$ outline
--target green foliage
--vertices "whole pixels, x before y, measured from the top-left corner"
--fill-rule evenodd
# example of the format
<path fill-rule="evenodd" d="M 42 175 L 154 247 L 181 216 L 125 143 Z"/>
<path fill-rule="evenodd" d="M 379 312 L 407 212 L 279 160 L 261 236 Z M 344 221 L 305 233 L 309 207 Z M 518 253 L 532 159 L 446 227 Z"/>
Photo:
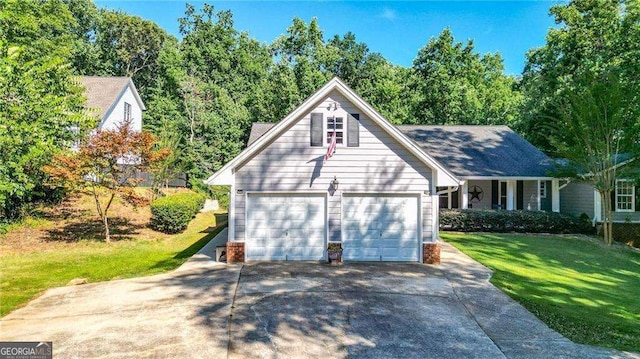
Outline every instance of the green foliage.
<path fill-rule="evenodd" d="M 152 217 L 151 220 L 151 227 L 156 230 L 166 233 L 177 233 L 183 231 L 198 212 L 203 207 L 205 200 L 205 196 L 197 193 L 189 192 L 185 192 L 160 198 L 154 201 L 151 206 Z"/>
<path fill-rule="evenodd" d="M 518 129 L 533 143 L 548 153 L 556 154 L 557 150 L 550 140 L 555 130 L 547 125 L 562 117 L 561 112 L 565 101 L 584 86 L 592 86 L 584 80 L 589 77 L 597 81 L 615 74 L 630 101 L 636 103 L 629 111 L 628 115 L 637 119 L 638 111 L 637 100 L 633 100 L 638 92 L 640 73 L 640 57 L 636 55 L 640 50 L 640 5 L 637 1 L 615 0 L 609 1 L 575 0 L 566 4 L 552 6 L 550 12 L 560 26 L 550 29 L 547 35 L 547 42 L 545 46 L 527 52 L 527 63 L 523 74 L 522 89 L 526 99 L 523 109 L 523 123 Z"/>
<path fill-rule="evenodd" d="M 440 229 L 447 231 L 480 232 L 497 232 L 546 233 L 577 233 L 590 234 L 595 231 L 589 221 L 553 212 L 525 211 L 484 210 L 468 209 L 455 209 L 451 210 L 440 210 Z"/>
<path fill-rule="evenodd" d="M 0 218 L 14 218 L 20 215 L 24 203 L 46 196 L 43 184 L 45 176 L 41 168 L 49 162 L 55 153 L 67 147 L 86 130 L 95 125 L 95 121 L 85 114 L 81 87 L 73 77 L 72 70 L 68 64 L 71 49 L 67 45 L 72 37 L 66 27 L 74 22 L 66 6 L 60 1 L 51 0 L 46 2 L 26 1 L 8 1 L 0 4 Z M 70 131 L 76 127 L 79 131 Z"/>
<path fill-rule="evenodd" d="M 460 124 L 500 124 L 513 125 L 518 118 L 518 108 L 523 97 L 515 89 L 515 80 L 503 74 L 503 61 L 499 53 L 493 54 L 489 53 L 482 56 L 474 52 L 473 40 L 469 40 L 466 44 L 454 41 L 453 35 L 449 29 L 445 29 L 437 38 L 432 38 L 426 46 L 419 50 L 418 55 L 413 64 L 409 85 L 413 99 L 412 104 L 412 122 L 419 124 L 441 124 L 445 125 Z"/>
<path fill-rule="evenodd" d="M 493 271 L 491 282 L 525 307 L 553 329 L 577 343 L 603 346 L 636 352 L 640 350 L 640 312 L 637 307 L 640 294 L 640 272 L 638 268 L 640 261 L 640 253 L 623 247 L 605 247 L 597 241 L 573 236 L 535 236 L 511 234 L 468 234 L 441 233 L 441 237 Z"/>

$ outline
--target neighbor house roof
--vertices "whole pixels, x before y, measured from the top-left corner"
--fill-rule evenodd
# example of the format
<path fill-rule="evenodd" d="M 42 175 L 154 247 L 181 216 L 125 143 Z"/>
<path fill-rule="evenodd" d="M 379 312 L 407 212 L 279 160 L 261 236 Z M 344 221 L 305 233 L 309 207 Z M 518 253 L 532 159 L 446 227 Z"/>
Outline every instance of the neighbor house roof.
<path fill-rule="evenodd" d="M 414 126 L 402 125 L 396 127 L 404 134 L 411 139 L 425 152 L 447 167 L 456 176 L 462 178 L 485 177 L 551 177 L 550 171 L 554 169 L 552 160 L 530 143 L 506 126 Z M 249 144 L 253 143 L 271 128 L 275 124 L 269 123 L 253 123 L 249 140 Z"/>
<path fill-rule="evenodd" d="M 85 94 L 87 98 L 86 107 L 92 109 L 98 110 L 99 119 L 103 119 L 108 113 L 125 91 L 128 85 L 132 87 L 132 91 L 142 110 L 146 109 L 130 77 L 91 76 L 84 76 L 79 79 L 86 90 Z"/>
<path fill-rule="evenodd" d="M 453 186 L 460 183 L 453 173 L 431 156 L 420 149 L 418 145 L 405 136 L 398 128 L 394 126 L 351 89 L 336 76 L 280 121 L 267 131 L 258 137 L 255 141 L 250 143 L 245 150 L 204 181 L 207 184 L 231 185 L 234 181 L 234 170 L 260 151 L 272 140 L 285 131 L 291 123 L 298 120 L 303 114 L 311 109 L 321 100 L 334 90 L 338 92 L 357 107 L 375 123 L 394 139 L 403 145 L 407 150 L 421 161 L 434 170 L 435 175 L 434 183 L 444 186 Z"/>

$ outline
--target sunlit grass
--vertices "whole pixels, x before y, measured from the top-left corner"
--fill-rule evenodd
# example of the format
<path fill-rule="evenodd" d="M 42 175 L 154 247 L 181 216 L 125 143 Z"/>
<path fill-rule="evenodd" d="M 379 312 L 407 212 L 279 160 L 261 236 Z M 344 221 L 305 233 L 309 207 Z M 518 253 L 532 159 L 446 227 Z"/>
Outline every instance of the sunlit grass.
<path fill-rule="evenodd" d="M 490 281 L 523 305 L 551 327 L 576 342 L 640 352 L 640 253 L 631 249 L 616 246 L 608 247 L 590 239 L 543 235 L 441 233 L 442 238 L 495 272 Z"/>
<path fill-rule="evenodd" d="M 46 289 L 65 285 L 74 278 L 85 278 L 90 282 L 149 275 L 164 272 L 178 267 L 201 248 L 224 227 L 220 227 L 213 231 L 204 231 L 210 227 L 216 226 L 216 216 L 211 212 L 198 214 L 183 233 L 173 236 L 155 240 L 131 240 L 109 243 L 98 241 L 82 241 L 74 245 L 32 253 L 0 253 L 0 317 L 25 303 Z"/>

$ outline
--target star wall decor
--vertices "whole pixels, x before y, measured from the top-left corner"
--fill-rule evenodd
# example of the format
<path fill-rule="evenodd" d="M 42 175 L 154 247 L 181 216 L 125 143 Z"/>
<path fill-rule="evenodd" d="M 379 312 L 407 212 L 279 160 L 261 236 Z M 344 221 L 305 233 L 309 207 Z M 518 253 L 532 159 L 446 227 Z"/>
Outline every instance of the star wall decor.
<path fill-rule="evenodd" d="M 473 187 L 472 185 L 468 193 L 470 197 L 469 196 L 469 201 L 473 203 L 481 202 L 484 196 L 484 193 L 481 187 L 474 185 Z"/>

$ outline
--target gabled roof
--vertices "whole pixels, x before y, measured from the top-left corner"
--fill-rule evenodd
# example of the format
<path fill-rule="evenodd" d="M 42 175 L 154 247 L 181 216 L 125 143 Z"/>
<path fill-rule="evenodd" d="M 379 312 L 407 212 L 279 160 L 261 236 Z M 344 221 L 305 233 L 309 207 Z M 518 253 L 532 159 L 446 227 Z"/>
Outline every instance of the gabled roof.
<path fill-rule="evenodd" d="M 435 184 L 445 186 L 456 186 L 461 182 L 447 169 L 440 163 L 422 150 L 373 108 L 338 78 L 334 77 L 326 84 L 283 119 L 254 141 L 242 152 L 205 181 L 206 184 L 232 185 L 233 181 L 233 176 L 235 169 L 258 153 L 273 139 L 279 136 L 287 129 L 289 125 L 314 108 L 320 100 L 324 99 L 332 91 L 337 91 L 392 137 L 407 148 L 407 150 L 419 159 L 434 171 Z"/>
<path fill-rule="evenodd" d="M 462 178 L 475 177 L 551 177 L 550 171 L 554 169 L 553 161 L 537 148 L 506 126 L 397 126 L 403 133 L 413 140 L 425 151 L 447 166 L 455 175 Z"/>
<path fill-rule="evenodd" d="M 427 153 L 446 166 L 456 176 L 460 178 L 481 177 L 550 177 L 549 171 L 554 169 L 554 162 L 538 149 L 506 126 L 414 126 L 402 125 L 397 128 L 411 139 Z M 248 143 L 253 143 L 275 125 L 271 123 L 254 123 L 251 132 Z"/>
<path fill-rule="evenodd" d="M 86 107 L 92 109 L 96 109 L 100 112 L 98 114 L 101 121 L 105 118 L 119 99 L 125 92 L 127 87 L 131 87 L 133 93 L 142 111 L 146 109 L 131 78 L 129 77 L 91 76 L 83 76 L 79 79 L 86 90 L 85 94 L 87 98 Z"/>

